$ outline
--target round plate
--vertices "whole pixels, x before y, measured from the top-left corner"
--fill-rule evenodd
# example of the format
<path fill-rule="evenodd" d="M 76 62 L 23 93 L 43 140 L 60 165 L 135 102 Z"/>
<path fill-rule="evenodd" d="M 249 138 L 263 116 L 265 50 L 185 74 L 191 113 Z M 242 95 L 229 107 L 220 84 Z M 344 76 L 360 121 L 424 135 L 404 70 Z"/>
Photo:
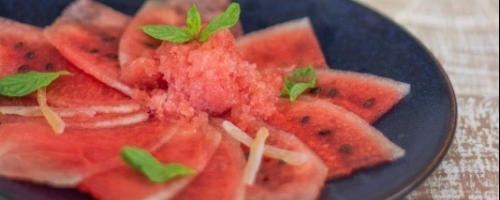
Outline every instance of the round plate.
<path fill-rule="evenodd" d="M 411 94 L 375 124 L 376 128 L 383 132 L 389 139 L 406 150 L 407 154 L 404 158 L 393 163 L 355 173 L 351 177 L 327 183 L 322 191 L 320 199 L 396 199 L 404 196 L 416 187 L 429 176 L 438 165 L 449 148 L 455 132 L 457 112 L 455 96 L 449 80 L 442 67 L 423 45 L 404 30 L 386 18 L 367 8 L 349 0 L 238 0 L 242 7 L 242 21 L 247 32 L 264 28 L 271 25 L 306 16 L 310 17 L 328 62 L 332 68 L 369 73 L 412 84 Z M 14 19 L 22 22 L 43 26 L 49 25 L 72 0 L 53 0 L 49 1 L 29 0 L 2 0 L 0 4 L 0 16 Z M 0 194 L 9 199 L 70 200 L 90 199 L 90 197 L 75 190 L 60 190 L 22 182 L 0 179 Z M 131 15 L 141 6 L 142 0 L 100 0 L 105 4 Z"/>

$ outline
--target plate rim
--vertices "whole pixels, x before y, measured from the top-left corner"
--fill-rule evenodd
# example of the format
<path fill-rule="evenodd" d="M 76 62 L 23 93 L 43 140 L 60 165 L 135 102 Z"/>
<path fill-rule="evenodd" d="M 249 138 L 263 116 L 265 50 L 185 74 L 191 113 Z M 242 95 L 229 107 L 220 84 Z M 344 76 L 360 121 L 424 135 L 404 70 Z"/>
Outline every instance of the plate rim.
<path fill-rule="evenodd" d="M 431 59 L 445 83 L 445 85 L 448 90 L 451 102 L 451 121 L 448 127 L 448 131 L 446 133 L 446 137 L 438 153 L 434 157 L 427 167 L 405 183 L 385 197 L 384 199 L 393 200 L 401 199 L 416 189 L 426 181 L 438 168 L 450 150 L 456 135 L 458 118 L 458 106 L 456 94 L 452 83 L 449 76 L 441 63 L 430 49 L 418 38 L 405 27 L 383 13 L 363 2 L 350 0 L 344 0 L 347 2 L 360 7 L 386 20 L 392 25 L 398 28 L 420 47 Z"/>

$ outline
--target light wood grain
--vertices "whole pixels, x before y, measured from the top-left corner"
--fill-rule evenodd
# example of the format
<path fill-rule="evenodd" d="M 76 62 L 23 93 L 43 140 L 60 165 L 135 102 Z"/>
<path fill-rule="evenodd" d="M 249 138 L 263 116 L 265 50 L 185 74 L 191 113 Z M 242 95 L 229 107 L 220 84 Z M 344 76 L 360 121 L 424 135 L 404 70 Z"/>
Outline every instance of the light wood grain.
<path fill-rule="evenodd" d="M 451 80 L 458 98 L 459 112 L 459 118 L 456 138 L 446 158 L 438 169 L 422 186 L 408 196 L 407 199 L 499 199 L 499 31 L 499 0 L 359 0 L 363 3 L 388 16 L 407 29 L 418 38 L 433 52 L 443 65 Z"/>

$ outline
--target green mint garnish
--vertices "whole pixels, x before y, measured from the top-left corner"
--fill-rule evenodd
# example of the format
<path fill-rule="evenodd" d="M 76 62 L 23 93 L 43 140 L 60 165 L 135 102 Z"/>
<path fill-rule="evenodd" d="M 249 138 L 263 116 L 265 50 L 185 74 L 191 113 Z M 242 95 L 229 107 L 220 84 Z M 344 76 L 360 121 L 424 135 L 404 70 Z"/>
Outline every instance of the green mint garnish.
<path fill-rule="evenodd" d="M 286 77 L 284 80 L 284 87 L 282 90 L 281 95 L 284 97 L 289 96 L 291 102 L 295 101 L 299 96 L 309 89 L 312 89 L 316 87 L 317 80 L 318 78 L 315 71 L 312 67 L 313 66 L 309 66 L 302 68 L 298 69 L 293 73 L 291 77 Z"/>
<path fill-rule="evenodd" d="M 71 73 L 64 71 L 46 73 L 31 71 L 26 73 L 18 74 L 11 75 L 0 79 L 0 95 L 11 97 L 22 97 L 27 95 L 43 87 L 47 87 L 49 85 L 61 75 L 71 75 Z"/>
<path fill-rule="evenodd" d="M 233 26 L 238 22 L 240 15 L 241 12 L 240 5 L 236 3 L 232 3 L 227 9 L 224 13 L 217 17 L 208 24 L 202 32 L 199 39 L 200 42 L 204 42 L 209 39 L 209 37 L 213 35 L 215 33 L 223 29 L 231 28 Z"/>
<path fill-rule="evenodd" d="M 178 163 L 174 163 L 164 164 L 159 161 L 152 155 L 147 151 L 143 149 L 135 147 L 124 147 L 122 150 L 120 155 L 123 161 L 135 170 L 141 173 L 147 177 L 151 182 L 158 183 L 163 183 L 178 177 L 186 176 L 195 174 L 196 171 L 183 165 Z"/>
<path fill-rule="evenodd" d="M 187 13 L 186 28 L 181 28 L 176 26 L 168 25 L 150 25 L 137 27 L 142 30 L 147 34 L 152 37 L 159 40 L 168 41 L 174 43 L 184 43 L 189 42 L 196 40 L 200 42 L 204 42 L 208 40 L 213 34 L 223 29 L 229 28 L 233 26 L 238 22 L 240 15 L 241 11 L 239 3 L 232 3 L 225 12 L 220 15 L 213 20 L 201 31 L 202 22 L 200 14 L 196 6 L 193 4 Z"/>
<path fill-rule="evenodd" d="M 187 31 L 191 34 L 192 38 L 196 38 L 201 30 L 202 22 L 202 20 L 199 12 L 195 4 L 193 4 L 189 10 L 188 10 L 186 23 L 187 27 Z"/>
<path fill-rule="evenodd" d="M 184 29 L 175 26 L 163 25 L 150 25 L 146 26 L 138 27 L 141 29 L 147 34 L 152 37 L 159 40 L 169 41 L 175 43 L 183 43 L 187 42 L 192 41 L 193 37 L 190 33 L 190 32 Z"/>

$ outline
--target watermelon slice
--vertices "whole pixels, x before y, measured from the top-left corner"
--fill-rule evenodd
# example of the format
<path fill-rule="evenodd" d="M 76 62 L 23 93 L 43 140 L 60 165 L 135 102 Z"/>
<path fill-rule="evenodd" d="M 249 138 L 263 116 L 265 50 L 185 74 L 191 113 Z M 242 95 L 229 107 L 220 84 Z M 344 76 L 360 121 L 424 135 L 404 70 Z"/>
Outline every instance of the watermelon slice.
<path fill-rule="evenodd" d="M 299 199 L 304 200 L 317 198 L 326 180 L 328 168 L 318 156 L 301 141 L 293 135 L 263 123 L 259 125 L 255 122 L 247 132 L 254 137 L 259 127 L 267 127 L 270 132 L 270 136 L 265 143 L 268 145 L 301 153 L 305 155 L 307 159 L 306 163 L 298 166 L 291 165 L 277 159 L 264 158 L 254 185 L 248 187 L 246 193 L 246 199 L 251 200 L 280 200 Z"/>
<path fill-rule="evenodd" d="M 318 77 L 317 87 L 309 92 L 311 96 L 314 96 L 320 99 L 325 99 L 354 113 L 366 121 L 372 123 L 376 121 L 406 96 L 410 93 L 410 85 L 390 79 L 376 76 L 375 75 L 352 72 L 335 70 L 317 70 Z"/>
<path fill-rule="evenodd" d="M 123 164 L 112 169 L 98 173 L 84 180 L 79 186 L 81 190 L 89 193 L 98 199 L 107 200 L 113 200 L 118 199 L 122 200 L 149 199 L 170 199 L 188 185 L 196 176 L 190 176 L 178 178 L 167 182 L 163 184 L 156 184 L 151 182 L 128 166 Z M 200 124 L 176 122 L 172 128 L 175 133 L 166 144 L 160 146 L 152 150 L 154 156 L 164 163 L 177 162 L 189 167 L 201 173 L 205 168 L 220 143 L 221 135 L 215 128 L 207 124 Z"/>
<path fill-rule="evenodd" d="M 25 119 L 19 123 L 3 123 L 0 127 L 0 175 L 7 177 L 51 185 L 58 187 L 74 187 L 86 177 L 119 164 L 118 156 L 122 147 L 126 145 L 133 145 L 145 148 L 152 148 L 169 139 L 173 134 L 170 123 L 151 121 L 132 126 L 110 129 L 101 129 L 97 131 L 92 130 L 66 129 L 64 134 L 56 136 L 50 126 L 41 121 Z"/>
<path fill-rule="evenodd" d="M 215 200 L 228 200 L 241 199 L 244 194 L 244 186 L 242 181 L 243 173 L 243 169 L 246 162 L 244 155 L 239 143 L 233 139 L 228 137 L 223 137 L 219 146 L 216 152 L 203 172 L 189 185 L 173 199 L 176 200 L 190 200 L 194 199 Z"/>
<path fill-rule="evenodd" d="M 312 89 L 305 93 L 308 96 L 329 101 L 336 105 L 340 106 L 349 111 L 354 113 L 369 123 L 373 123 L 386 113 L 410 93 L 411 85 L 390 79 L 368 74 L 353 72 L 328 69 L 320 69 L 316 71 L 318 78 L 316 88 Z M 289 69 L 266 69 L 261 71 L 268 80 L 276 79 L 283 80 L 281 79 L 291 73 Z M 269 85 L 280 89 L 284 87 L 283 81 L 278 84 L 269 84 Z"/>
<path fill-rule="evenodd" d="M 230 2 L 229 0 L 149 0 L 144 3 L 143 6 L 126 29 L 120 42 L 119 60 L 122 67 L 127 63 L 139 58 L 146 50 L 153 50 L 160 46 L 161 42 L 148 36 L 136 28 L 137 26 L 150 25 L 167 25 L 185 26 L 186 22 L 186 15 L 187 11 L 192 4 L 196 4 L 202 17 L 202 21 L 206 23 L 210 21 L 221 13 L 225 11 Z M 243 32 L 240 24 L 239 24 L 230 29 L 235 36 L 240 36 Z"/>
<path fill-rule="evenodd" d="M 131 88 L 120 81 L 120 68 L 118 60 L 118 42 L 126 26 L 130 20 L 128 17 L 99 3 L 89 0 L 78 0 L 65 10 L 60 18 L 52 25 L 45 30 L 45 34 L 50 41 L 61 53 L 66 58 L 82 70 L 107 85 L 120 91 L 129 96 L 133 96 L 134 92 Z"/>
<path fill-rule="evenodd" d="M 0 29 L 0 78 L 16 73 L 23 73 L 29 71 L 50 72 L 64 70 L 71 72 L 73 76 L 62 76 L 49 86 L 47 93 L 49 104 L 62 106 L 71 104 L 72 107 L 84 107 L 90 105 L 103 105 L 104 101 L 111 108 L 119 104 L 123 109 L 130 108 L 132 112 L 138 110 L 140 106 L 121 93 L 109 87 L 75 67 L 62 56 L 50 43 L 43 34 L 42 29 L 29 25 L 19 23 L 8 19 L 0 18 L 0 27 L 10 27 Z M 20 106 L 37 105 L 35 96 L 30 96 L 23 98 L 9 98 L 0 96 L 0 106 Z"/>
<path fill-rule="evenodd" d="M 310 98 L 302 98 L 292 103 L 286 99 L 282 99 L 278 105 L 279 112 L 269 118 L 268 122 L 278 128 L 291 133 L 300 139 L 312 149 L 325 163 L 329 167 L 328 177 L 331 179 L 343 177 L 349 175 L 355 170 L 370 167 L 395 160 L 404 156 L 404 150 L 392 143 L 381 133 L 366 122 L 354 114 L 338 106 L 334 105 L 327 101 Z"/>
<path fill-rule="evenodd" d="M 269 68 L 296 68 L 311 65 L 317 68 L 324 69 L 328 68 L 322 51 L 310 22 L 309 18 L 302 18 L 270 27 L 265 29 L 250 33 L 238 39 L 236 43 L 241 52 L 244 59 L 252 63 L 256 63 L 258 67 L 262 69 Z"/>

